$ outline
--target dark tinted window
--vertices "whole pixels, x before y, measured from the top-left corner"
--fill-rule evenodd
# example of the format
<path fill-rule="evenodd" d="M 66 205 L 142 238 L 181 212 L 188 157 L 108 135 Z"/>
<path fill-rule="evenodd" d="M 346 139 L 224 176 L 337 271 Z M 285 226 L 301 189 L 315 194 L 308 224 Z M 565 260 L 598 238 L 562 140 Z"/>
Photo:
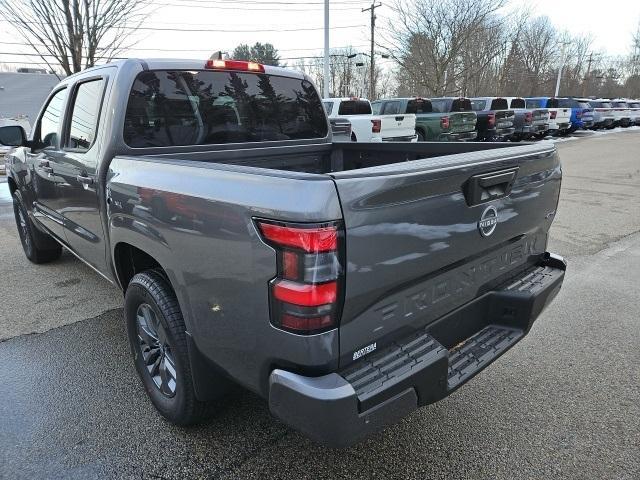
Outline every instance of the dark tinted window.
<path fill-rule="evenodd" d="M 338 115 L 367 115 L 372 113 L 371 107 L 369 101 L 357 100 L 349 100 L 347 101 L 341 101 L 339 108 Z"/>
<path fill-rule="evenodd" d="M 540 108 L 542 105 L 542 101 L 538 99 L 526 99 L 525 104 L 527 109 L 528 108 Z"/>
<path fill-rule="evenodd" d="M 432 109 L 433 113 L 434 112 L 444 113 L 449 111 L 449 101 L 445 99 L 431 99 Z"/>
<path fill-rule="evenodd" d="M 471 100 L 472 109 L 475 111 L 481 111 L 485 109 L 486 101 L 484 100 Z"/>
<path fill-rule="evenodd" d="M 408 101 L 407 106 L 406 113 L 410 114 L 425 113 L 430 113 L 433 111 L 431 102 L 429 100 L 420 98 L 418 99 Z"/>
<path fill-rule="evenodd" d="M 628 108 L 628 106 L 626 102 L 612 102 L 612 104 L 614 107 L 621 108 Z"/>
<path fill-rule="evenodd" d="M 518 98 L 516 99 L 512 99 L 510 103 L 510 108 L 516 108 L 520 109 L 522 108 L 526 108 L 525 102 L 524 99 Z"/>
<path fill-rule="evenodd" d="M 80 83 L 76 91 L 72 112 L 69 136 L 67 146 L 75 149 L 88 150 L 93 143 L 95 136 L 98 119 L 102 98 L 104 83 L 103 79 Z"/>
<path fill-rule="evenodd" d="M 595 101 L 597 102 L 590 102 L 591 106 L 595 108 L 612 108 L 611 104 L 608 102 L 599 102 Z"/>
<path fill-rule="evenodd" d="M 460 98 L 453 100 L 450 109 L 451 112 L 455 112 L 470 111 L 472 110 L 472 108 L 470 100 L 465 98 Z"/>
<path fill-rule="evenodd" d="M 640 103 L 632 102 L 633 103 L 629 103 L 629 107 L 632 108 L 640 108 Z"/>
<path fill-rule="evenodd" d="M 400 102 L 398 101 L 393 101 L 385 103 L 383 111 L 383 114 L 396 114 L 400 113 Z"/>
<path fill-rule="evenodd" d="M 131 147 L 154 147 L 235 143 L 317 138 L 327 136 L 327 124 L 321 101 L 313 85 L 307 81 L 293 78 L 239 72 L 187 71 L 148 71 L 139 74 L 131 91 L 125 119 L 124 140 Z"/>
<path fill-rule="evenodd" d="M 502 98 L 498 98 L 493 100 L 492 100 L 490 109 L 493 110 L 504 110 L 508 109 L 508 103 L 506 99 Z"/>
<path fill-rule="evenodd" d="M 572 99 L 557 99 L 558 105 L 559 107 L 564 108 L 577 108 L 578 104 L 578 102 Z"/>
<path fill-rule="evenodd" d="M 37 141 L 39 148 L 45 148 L 55 146 L 57 146 L 57 137 L 61 120 L 63 114 L 62 110 L 67 91 L 66 89 L 62 89 L 55 94 L 50 100 L 41 118 L 36 141 Z"/>
<path fill-rule="evenodd" d="M 546 108 L 559 108 L 559 100 L 554 98 L 551 98 L 547 100 Z"/>

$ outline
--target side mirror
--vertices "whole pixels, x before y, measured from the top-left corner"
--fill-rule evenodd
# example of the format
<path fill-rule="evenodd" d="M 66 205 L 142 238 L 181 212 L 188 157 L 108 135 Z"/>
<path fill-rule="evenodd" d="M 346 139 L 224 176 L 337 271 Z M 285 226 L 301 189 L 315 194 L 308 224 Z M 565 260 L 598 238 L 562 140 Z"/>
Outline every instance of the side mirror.
<path fill-rule="evenodd" d="M 11 126 L 4 126 L 0 127 L 0 144 L 11 147 L 16 147 L 27 146 L 27 136 L 23 126 L 13 125 Z"/>

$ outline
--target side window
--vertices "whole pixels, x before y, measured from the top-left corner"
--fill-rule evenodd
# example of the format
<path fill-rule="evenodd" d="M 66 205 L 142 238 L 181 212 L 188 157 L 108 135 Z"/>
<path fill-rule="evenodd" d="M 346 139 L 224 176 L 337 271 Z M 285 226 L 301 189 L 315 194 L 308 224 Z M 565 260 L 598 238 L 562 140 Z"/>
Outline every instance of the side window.
<path fill-rule="evenodd" d="M 383 103 L 380 101 L 375 101 L 371 103 L 372 109 L 372 114 L 375 115 L 379 115 L 382 107 L 383 107 Z"/>
<path fill-rule="evenodd" d="M 96 132 L 105 81 L 104 79 L 98 79 L 81 83 L 77 87 L 73 103 L 69 133 L 69 136 L 66 147 L 82 151 L 86 151 L 90 149 L 95 139 Z"/>
<path fill-rule="evenodd" d="M 383 111 L 384 114 L 396 114 L 400 113 L 400 102 L 396 101 L 394 101 L 386 104 Z"/>
<path fill-rule="evenodd" d="M 67 92 L 66 88 L 60 90 L 51 98 L 44 111 L 39 124 L 36 130 L 36 136 L 35 140 L 39 150 L 51 147 L 56 147 L 58 144 L 57 138 L 61 120 L 63 115 L 63 107 Z"/>

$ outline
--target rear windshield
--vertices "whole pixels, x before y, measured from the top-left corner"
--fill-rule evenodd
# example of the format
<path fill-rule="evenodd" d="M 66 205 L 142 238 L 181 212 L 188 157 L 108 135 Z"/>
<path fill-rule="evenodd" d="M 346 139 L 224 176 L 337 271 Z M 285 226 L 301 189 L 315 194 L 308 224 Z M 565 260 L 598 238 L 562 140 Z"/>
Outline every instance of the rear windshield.
<path fill-rule="evenodd" d="M 640 103 L 632 102 L 634 103 L 629 103 L 629 107 L 632 108 L 640 108 Z"/>
<path fill-rule="evenodd" d="M 628 108 L 628 106 L 626 102 L 612 102 L 612 103 L 614 107 L 623 108 Z"/>
<path fill-rule="evenodd" d="M 339 106 L 338 115 L 365 115 L 372 114 L 371 104 L 367 101 L 361 100 L 348 100 L 346 101 L 342 101 Z"/>
<path fill-rule="evenodd" d="M 406 113 L 411 114 L 425 113 L 429 113 L 433 112 L 432 104 L 430 100 L 418 98 L 420 99 L 409 100 L 407 104 Z"/>
<path fill-rule="evenodd" d="M 130 93 L 125 119 L 124 140 L 131 147 L 157 147 L 322 138 L 326 136 L 328 128 L 321 101 L 313 85 L 308 81 L 293 78 L 241 72 L 187 71 L 146 71 L 138 75 Z"/>
<path fill-rule="evenodd" d="M 481 111 L 485 109 L 486 101 L 487 100 L 471 100 L 471 105 L 473 110 L 476 111 Z"/>
<path fill-rule="evenodd" d="M 612 105 L 608 102 L 590 102 L 591 106 L 597 108 L 612 108 Z"/>
<path fill-rule="evenodd" d="M 552 98 L 551 98 L 547 100 L 547 104 L 546 107 L 549 108 L 559 108 L 559 103 L 558 99 Z"/>
<path fill-rule="evenodd" d="M 502 98 L 498 98 L 491 101 L 491 110 L 504 110 L 508 109 L 508 103 L 506 99 Z"/>
<path fill-rule="evenodd" d="M 528 108 L 540 108 L 542 105 L 542 101 L 538 99 L 526 99 L 525 104 L 527 109 Z"/>
<path fill-rule="evenodd" d="M 522 108 L 526 108 L 525 102 L 524 99 L 519 98 L 517 99 L 512 99 L 510 103 L 510 108 L 516 108 L 520 109 Z"/>
<path fill-rule="evenodd" d="M 453 100 L 450 110 L 452 112 L 456 112 L 471 111 L 472 109 L 471 101 L 469 99 L 465 98 L 459 98 Z"/>

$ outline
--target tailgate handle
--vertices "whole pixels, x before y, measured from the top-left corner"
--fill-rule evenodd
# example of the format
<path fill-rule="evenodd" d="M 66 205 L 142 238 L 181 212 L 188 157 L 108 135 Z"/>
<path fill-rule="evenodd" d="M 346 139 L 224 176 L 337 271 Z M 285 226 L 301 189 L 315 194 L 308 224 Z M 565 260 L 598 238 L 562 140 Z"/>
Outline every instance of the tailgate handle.
<path fill-rule="evenodd" d="M 518 167 L 489 173 L 475 175 L 469 178 L 463 187 L 464 192 L 467 203 L 470 207 L 476 205 L 504 197 L 510 194 L 512 187 L 517 175 Z"/>
<path fill-rule="evenodd" d="M 404 116 L 397 116 L 396 115 L 395 120 L 399 122 L 404 120 Z"/>

